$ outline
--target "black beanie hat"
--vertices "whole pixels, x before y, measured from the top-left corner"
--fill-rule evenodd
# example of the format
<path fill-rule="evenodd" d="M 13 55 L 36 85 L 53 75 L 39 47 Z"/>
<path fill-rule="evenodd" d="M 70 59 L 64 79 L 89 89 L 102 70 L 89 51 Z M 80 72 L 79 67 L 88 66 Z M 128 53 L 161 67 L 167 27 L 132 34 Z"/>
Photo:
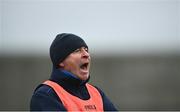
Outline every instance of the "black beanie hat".
<path fill-rule="evenodd" d="M 76 35 L 68 33 L 61 33 L 63 34 L 58 34 L 52 43 L 50 47 L 50 57 L 53 64 L 57 69 L 59 64 L 59 63 L 63 61 L 67 56 L 77 49 L 81 47 L 85 47 L 89 48 L 88 47 L 85 42 L 82 38 Z"/>

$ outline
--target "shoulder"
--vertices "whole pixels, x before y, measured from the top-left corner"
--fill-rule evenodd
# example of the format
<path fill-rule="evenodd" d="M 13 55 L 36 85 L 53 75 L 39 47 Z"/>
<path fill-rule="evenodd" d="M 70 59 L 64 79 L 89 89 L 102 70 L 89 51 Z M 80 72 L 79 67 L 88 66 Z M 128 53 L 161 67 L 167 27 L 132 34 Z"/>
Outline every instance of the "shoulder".
<path fill-rule="evenodd" d="M 102 97 L 104 96 L 104 92 L 98 87 L 94 85 L 88 83 L 88 84 L 97 89 L 99 93 L 100 93 Z"/>
<path fill-rule="evenodd" d="M 30 106 L 30 110 L 37 110 L 35 111 L 39 110 L 37 111 L 42 110 L 46 111 L 53 110 L 65 110 L 64 106 L 63 106 L 61 101 L 56 94 L 52 88 L 46 85 L 42 84 L 40 84 L 35 90 L 32 96 Z"/>
<path fill-rule="evenodd" d="M 107 97 L 103 91 L 103 90 L 96 86 L 92 85 L 94 87 L 98 90 L 102 98 L 103 102 L 103 106 L 105 111 L 117 111 L 116 107 L 115 107 L 108 97 Z"/>
<path fill-rule="evenodd" d="M 41 84 L 37 86 L 34 92 L 34 94 L 42 94 L 40 93 L 49 94 L 54 93 L 54 91 L 50 86 L 43 84 Z"/>
<path fill-rule="evenodd" d="M 45 97 L 49 97 L 47 98 L 59 100 L 58 96 L 57 95 L 53 89 L 49 86 L 44 84 L 39 84 L 41 85 L 37 86 L 33 94 L 33 96 L 40 97 L 44 96 Z"/>

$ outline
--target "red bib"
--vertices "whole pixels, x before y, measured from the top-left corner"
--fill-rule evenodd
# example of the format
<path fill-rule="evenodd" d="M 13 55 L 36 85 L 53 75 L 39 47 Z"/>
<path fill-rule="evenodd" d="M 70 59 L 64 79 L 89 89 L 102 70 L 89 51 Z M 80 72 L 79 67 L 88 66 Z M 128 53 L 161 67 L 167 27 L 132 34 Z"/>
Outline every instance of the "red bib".
<path fill-rule="evenodd" d="M 49 80 L 48 80 L 43 83 L 44 84 L 45 84 L 53 88 L 53 89 L 56 93 L 62 102 L 65 108 L 69 111 L 103 111 L 103 105 L 102 98 L 99 92 L 96 88 L 91 85 L 87 83 L 86 82 L 86 86 L 90 96 L 90 99 L 86 100 L 83 100 L 77 97 L 72 95 L 62 88 L 61 86 L 54 82 Z"/>

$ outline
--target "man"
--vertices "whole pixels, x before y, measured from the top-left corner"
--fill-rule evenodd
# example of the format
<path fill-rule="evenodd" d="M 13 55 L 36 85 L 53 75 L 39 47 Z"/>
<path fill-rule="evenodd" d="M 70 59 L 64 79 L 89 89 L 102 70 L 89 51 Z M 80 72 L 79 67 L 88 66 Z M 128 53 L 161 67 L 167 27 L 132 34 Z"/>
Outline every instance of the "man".
<path fill-rule="evenodd" d="M 57 35 L 50 47 L 50 54 L 51 60 L 53 64 L 53 68 L 52 73 L 50 79 L 39 85 L 34 92 L 34 93 L 31 99 L 30 110 L 33 111 L 89 111 L 116 111 L 116 109 L 112 103 L 111 102 L 100 89 L 87 83 L 88 82 L 90 77 L 89 75 L 90 63 L 91 59 L 90 55 L 88 51 L 88 47 L 84 41 L 83 39 L 76 35 L 67 33 L 64 33 Z"/>

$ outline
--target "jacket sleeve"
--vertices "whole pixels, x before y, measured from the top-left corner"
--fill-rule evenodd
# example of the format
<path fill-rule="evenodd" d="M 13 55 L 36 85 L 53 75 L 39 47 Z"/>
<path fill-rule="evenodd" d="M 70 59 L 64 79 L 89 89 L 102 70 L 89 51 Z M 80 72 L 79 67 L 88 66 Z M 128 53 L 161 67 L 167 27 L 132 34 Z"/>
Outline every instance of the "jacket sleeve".
<path fill-rule="evenodd" d="M 36 91 L 33 95 L 31 99 L 30 106 L 30 111 L 66 111 L 65 107 L 63 105 L 60 100 L 55 97 L 58 97 L 54 95 L 56 94 L 52 93 L 55 91 L 51 90 L 49 91 L 47 92 L 49 93 L 42 91 Z"/>
<path fill-rule="evenodd" d="M 102 90 L 97 87 L 96 87 L 100 93 L 102 97 L 103 103 L 104 112 L 105 111 L 118 111 L 111 101 L 109 99 Z"/>

